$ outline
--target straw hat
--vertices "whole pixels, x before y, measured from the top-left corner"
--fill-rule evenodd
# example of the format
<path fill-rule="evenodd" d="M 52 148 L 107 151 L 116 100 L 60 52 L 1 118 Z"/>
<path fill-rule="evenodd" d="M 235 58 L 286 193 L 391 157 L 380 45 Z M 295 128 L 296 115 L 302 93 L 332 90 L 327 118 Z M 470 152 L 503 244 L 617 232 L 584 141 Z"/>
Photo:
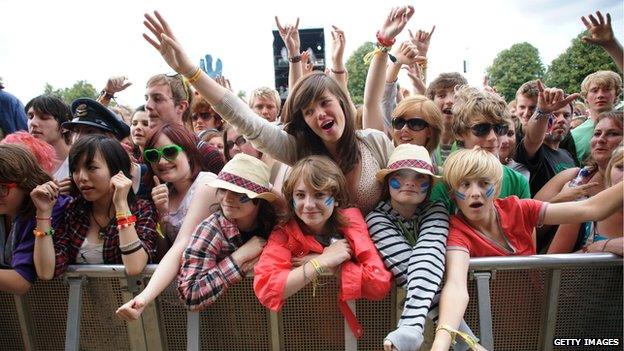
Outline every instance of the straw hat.
<path fill-rule="evenodd" d="M 227 189 L 234 192 L 246 194 L 251 199 L 257 198 L 264 199 L 271 202 L 277 199 L 277 196 L 269 190 L 270 186 L 269 180 L 270 174 L 268 166 L 260 160 L 254 157 L 241 153 L 234 156 L 223 168 L 219 173 L 217 178 L 207 183 L 210 187 Z"/>
<path fill-rule="evenodd" d="M 403 169 L 409 169 L 420 173 L 429 175 L 439 179 L 441 177 L 434 174 L 435 169 L 432 163 L 429 153 L 425 147 L 411 144 L 401 144 L 395 148 L 389 159 L 387 167 L 377 172 L 376 178 L 379 182 L 383 182 L 386 176 L 391 173 Z"/>

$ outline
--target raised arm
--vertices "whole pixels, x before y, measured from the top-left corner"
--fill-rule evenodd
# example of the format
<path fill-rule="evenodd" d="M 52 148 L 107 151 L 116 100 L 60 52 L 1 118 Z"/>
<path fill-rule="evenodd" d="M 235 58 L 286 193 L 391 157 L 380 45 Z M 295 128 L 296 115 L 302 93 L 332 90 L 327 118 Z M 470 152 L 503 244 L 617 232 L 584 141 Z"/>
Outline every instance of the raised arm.
<path fill-rule="evenodd" d="M 539 93 L 538 96 L 537 108 L 527 124 L 526 133 L 523 141 L 524 147 L 527 153 L 528 159 L 533 159 L 543 142 L 548 129 L 553 122 L 554 117 L 553 112 L 569 104 L 580 96 L 576 93 L 564 98 L 564 94 L 563 90 L 555 88 L 545 88 L 539 79 L 537 85 Z"/>
<path fill-rule="evenodd" d="M 108 79 L 104 88 L 96 100 L 105 106 L 109 105 L 115 94 L 124 90 L 133 84 L 128 80 L 127 76 L 112 76 Z"/>
<path fill-rule="evenodd" d="M 614 61 L 621 72 L 623 69 L 624 54 L 622 46 L 615 38 L 611 24 L 611 17 L 609 13 L 606 14 L 606 22 L 600 11 L 596 11 L 596 17 L 592 14 L 588 15 L 588 19 L 584 16 L 580 18 L 590 34 L 581 38 L 585 42 L 600 46 L 605 50 Z"/>
<path fill-rule="evenodd" d="M 296 83 L 303 75 L 300 51 L 300 38 L 298 29 L 299 23 L 299 18 L 297 18 L 295 25 L 290 25 L 282 26 L 277 16 L 275 16 L 275 19 L 279 34 L 283 41 L 288 52 L 289 70 L 289 80 L 288 78 L 289 89 L 292 89 Z"/>
<path fill-rule="evenodd" d="M 402 31 L 414 12 L 414 8 L 410 6 L 393 8 L 381 28 L 377 33 L 377 47 L 372 55 L 372 60 L 370 64 L 365 87 L 363 111 L 363 128 L 372 128 L 384 131 L 384 126 L 382 121 L 383 115 L 381 108 L 381 101 L 383 93 L 383 88 L 385 80 L 385 69 L 388 57 L 388 52 L 395 41 L 395 37 Z"/>
<path fill-rule="evenodd" d="M 348 72 L 344 64 L 344 51 L 346 43 L 345 32 L 333 24 L 331 33 L 332 37 L 332 66 L 329 73 L 338 83 L 341 86 L 348 98 L 350 107 L 354 117 L 356 114 L 356 108 L 351 98 L 348 88 Z"/>
<path fill-rule="evenodd" d="M 579 223 L 587 221 L 599 221 L 604 219 L 619 210 L 621 211 L 623 203 L 624 183 L 620 182 L 604 190 L 588 199 L 581 201 L 549 204 L 546 210 L 543 222 L 545 224 Z"/>

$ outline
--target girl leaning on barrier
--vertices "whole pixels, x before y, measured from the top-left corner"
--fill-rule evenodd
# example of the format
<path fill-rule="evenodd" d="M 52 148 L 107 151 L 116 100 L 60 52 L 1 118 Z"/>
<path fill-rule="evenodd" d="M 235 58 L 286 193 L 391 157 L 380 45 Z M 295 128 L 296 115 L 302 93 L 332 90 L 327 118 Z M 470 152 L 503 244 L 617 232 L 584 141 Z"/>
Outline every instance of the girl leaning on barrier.
<path fill-rule="evenodd" d="M 181 125 L 165 123 L 153 130 L 145 145 L 145 149 L 143 153 L 143 159 L 147 164 L 148 170 L 145 181 L 151 186 L 151 197 L 158 211 L 163 236 L 159 241 L 156 261 L 159 262 L 175 240 L 198 187 L 207 187 L 206 183 L 217 176 L 208 172 L 202 172 L 202 157 L 197 147 L 197 137 Z"/>
<path fill-rule="evenodd" d="M 36 277 L 33 259 L 35 219 L 35 207 L 29 195 L 37 185 L 52 180 L 51 176 L 40 167 L 36 158 L 29 150 L 22 146 L 13 144 L 0 145 L 0 290 L 16 294 L 24 294 L 29 290 Z M 54 205 L 50 212 L 52 221 L 56 224 L 69 199 L 63 195 Z M 54 152 L 52 148 L 52 154 L 42 155 L 53 159 Z"/>
<path fill-rule="evenodd" d="M 423 342 L 423 332 L 427 315 L 430 310 L 437 306 L 439 297 L 438 293 L 444 272 L 445 251 L 449 225 L 449 214 L 442 204 L 428 201 L 434 179 L 439 177 L 434 175 L 435 169 L 427 149 L 422 146 L 403 144 L 396 147 L 390 158 L 387 168 L 380 170 L 375 177 L 384 187 L 383 199 L 372 212 L 367 215 L 366 219 L 372 240 L 379 251 L 387 268 L 393 273 L 398 285 L 404 288 L 407 293 L 402 314 L 396 330 L 387 335 L 384 342 L 384 350 L 390 351 L 418 350 Z M 460 330 L 473 334 L 464 322 Z M 466 345 L 460 345 L 454 349 L 460 349 Z"/>
<path fill-rule="evenodd" d="M 131 162 L 127 153 L 117 140 L 101 135 L 88 135 L 81 138 L 70 148 L 69 163 L 72 186 L 76 188 L 79 194 L 67 207 L 58 224 L 53 226 L 51 222 L 51 214 L 59 195 L 59 184 L 53 181 L 49 181 L 36 187 L 30 194 L 31 198 L 36 209 L 36 220 L 34 258 L 37 273 L 40 278 L 47 280 L 62 274 L 70 264 L 123 264 L 128 275 L 138 275 L 154 254 L 157 236 L 156 229 L 157 214 L 153 204 L 145 200 L 135 198 L 130 177 Z"/>
<path fill-rule="evenodd" d="M 178 279 L 178 290 L 182 301 L 191 310 L 201 310 L 211 305 L 232 285 L 242 280 L 257 262 L 266 242 L 267 238 L 278 218 L 278 211 L 274 204 L 279 197 L 270 191 L 268 166 L 254 157 L 244 154 L 237 154 L 224 167 L 216 179 L 209 181 L 208 185 L 217 189 L 218 210 L 200 223 L 182 257 L 182 265 Z"/>
<path fill-rule="evenodd" d="M 394 146 L 382 132 L 374 130 L 355 131 L 353 112 L 348 98 L 341 86 L 332 78 L 322 73 L 312 73 L 300 79 L 292 89 L 282 112 L 282 119 L 285 124 L 284 131 L 278 126 L 258 117 L 244 102 L 221 86 L 198 68 L 188 57 L 174 35 L 169 25 L 159 13 L 155 11 L 155 18 L 146 13 L 144 24 L 154 37 L 145 34 L 144 38 L 158 51 L 169 65 L 179 73 L 185 75 L 197 90 L 227 122 L 234 126 L 260 149 L 279 161 L 289 165 L 306 156 L 313 155 L 326 155 L 336 162 L 347 179 L 348 191 L 355 203 L 364 213 L 368 213 L 378 201 L 381 193 L 381 187 L 371 175 L 385 165 Z M 402 30 L 415 11 L 412 6 L 394 8 L 381 28 L 378 35 L 379 41 L 389 45 Z M 378 49 L 375 53 L 381 55 L 388 54 Z"/>
<path fill-rule="evenodd" d="M 451 216 L 446 255 L 446 279 L 440 302 L 440 315 L 432 350 L 448 350 L 452 340 L 458 335 L 457 328 L 468 304 L 467 279 L 470 257 L 477 257 L 523 255 L 536 255 L 536 244 L 532 236 L 535 227 L 545 224 L 557 224 L 579 222 L 591 220 L 602 220 L 622 208 L 624 184 L 620 182 L 587 200 L 576 202 L 552 203 L 529 199 L 520 199 L 515 196 L 511 196 L 504 199 L 497 199 L 503 175 L 498 158 L 492 154 L 482 149 L 459 150 L 446 160 L 443 177 L 459 210 L 459 214 Z"/>
<path fill-rule="evenodd" d="M 327 272 L 338 275 L 340 279 L 339 307 L 355 337 L 362 336 L 362 329 L 346 302 L 350 300 L 365 298 L 377 300 L 385 297 L 391 288 L 391 274 L 385 268 L 370 238 L 366 224 L 358 208 L 348 208 L 349 200 L 345 178 L 336 164 L 326 156 L 309 156 L 297 162 L 294 166 L 282 189 L 284 195 L 291 207 L 293 218 L 285 224 L 277 227 L 271 234 L 268 242 L 254 270 L 254 290 L 261 303 L 273 311 L 280 310 L 288 298 L 312 282 L 313 286 L 313 297 L 316 293 L 320 273 Z"/>

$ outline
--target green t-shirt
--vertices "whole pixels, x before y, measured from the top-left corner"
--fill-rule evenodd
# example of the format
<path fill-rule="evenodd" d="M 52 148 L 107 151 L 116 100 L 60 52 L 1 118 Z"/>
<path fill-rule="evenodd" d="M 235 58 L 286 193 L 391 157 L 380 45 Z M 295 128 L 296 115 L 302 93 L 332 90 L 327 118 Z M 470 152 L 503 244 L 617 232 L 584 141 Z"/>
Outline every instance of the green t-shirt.
<path fill-rule="evenodd" d="M 584 160 L 589 156 L 590 152 L 590 143 L 593 133 L 595 125 L 592 119 L 588 118 L 584 123 L 573 129 L 572 128 L 571 134 L 573 138 L 577 153 L 577 158 L 580 163 L 583 164 Z"/>
<path fill-rule="evenodd" d="M 499 197 L 500 198 L 504 198 L 512 195 L 516 195 L 520 198 L 531 198 L 529 184 L 526 178 L 519 173 L 506 166 L 500 164 L 503 169 L 503 175 Z M 430 200 L 440 202 L 446 207 L 450 214 L 454 214 L 456 211 L 456 206 L 454 201 L 450 197 L 449 192 L 444 182 L 438 182 L 433 188 L 430 196 Z"/>

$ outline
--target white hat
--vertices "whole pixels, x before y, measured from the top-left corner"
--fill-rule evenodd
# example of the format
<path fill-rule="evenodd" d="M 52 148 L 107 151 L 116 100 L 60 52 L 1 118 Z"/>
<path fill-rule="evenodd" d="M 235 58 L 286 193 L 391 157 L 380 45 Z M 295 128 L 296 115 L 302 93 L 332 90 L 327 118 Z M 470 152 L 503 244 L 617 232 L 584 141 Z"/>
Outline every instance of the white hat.
<path fill-rule="evenodd" d="M 207 183 L 210 186 L 216 188 L 222 188 L 247 195 L 250 199 L 259 198 L 264 199 L 271 202 L 277 199 L 276 195 L 270 191 L 270 185 L 269 181 L 270 173 L 268 166 L 262 161 L 254 157 L 241 153 L 234 156 L 223 168 L 219 173 L 217 178 Z"/>
<path fill-rule="evenodd" d="M 387 167 L 377 172 L 376 177 L 378 181 L 383 182 L 386 176 L 390 173 L 403 169 L 409 169 L 420 173 L 429 175 L 439 179 L 441 177 L 434 174 L 435 169 L 433 165 L 427 149 L 422 146 L 410 144 L 401 144 L 395 148 L 389 159 Z"/>

